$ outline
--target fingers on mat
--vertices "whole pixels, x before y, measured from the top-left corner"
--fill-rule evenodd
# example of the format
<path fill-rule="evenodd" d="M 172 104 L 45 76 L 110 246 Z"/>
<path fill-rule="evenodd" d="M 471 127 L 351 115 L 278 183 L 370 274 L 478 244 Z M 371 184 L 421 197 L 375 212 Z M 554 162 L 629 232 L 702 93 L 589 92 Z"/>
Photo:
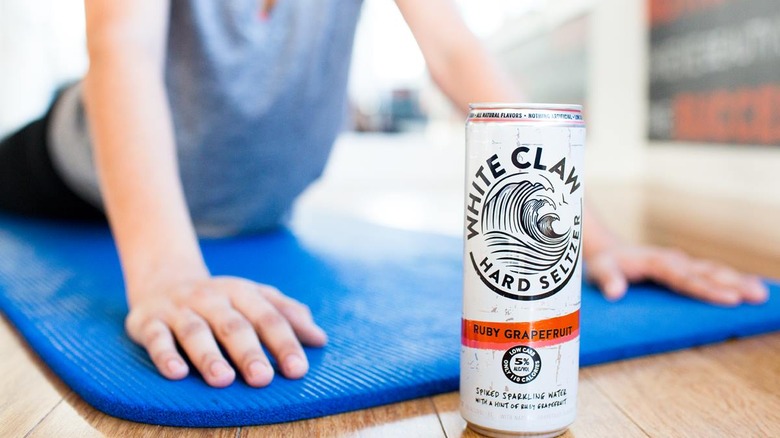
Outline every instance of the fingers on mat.
<path fill-rule="evenodd" d="M 175 335 L 183 349 L 209 385 L 216 387 L 222 387 L 230 385 L 235 380 L 235 372 L 222 355 L 209 325 L 205 319 L 190 309 L 179 311 L 171 325 Z"/>
<path fill-rule="evenodd" d="M 208 321 L 222 346 L 226 349 L 234 364 L 238 367 L 247 383 L 253 386 L 259 387 L 268 385 L 274 377 L 274 371 L 261 347 L 257 334 L 253 326 L 242 313 L 233 308 L 229 307 L 211 314 Z"/>
<path fill-rule="evenodd" d="M 170 379 L 177 380 L 185 377 L 190 370 L 176 348 L 175 341 L 169 328 L 161 319 L 151 319 L 145 323 L 141 329 L 140 343 L 145 347 L 152 361 L 163 376 Z"/>
<path fill-rule="evenodd" d="M 259 335 L 261 341 L 276 359 L 283 374 L 289 378 L 301 378 L 308 370 L 308 362 L 300 343 L 290 323 L 271 302 L 260 295 L 242 294 L 235 297 L 234 306 L 242 313 L 246 315 Z"/>
<path fill-rule="evenodd" d="M 289 322 L 294 332 L 300 341 L 305 345 L 319 347 L 324 346 L 327 342 L 327 335 L 324 330 L 315 323 L 310 308 L 306 305 L 289 297 L 281 296 L 280 297 L 270 298 L 269 300 Z"/>
<path fill-rule="evenodd" d="M 616 260 L 612 257 L 605 255 L 603 256 L 598 256 L 590 263 L 588 274 L 591 280 L 598 286 L 605 298 L 612 301 L 618 300 L 624 296 L 628 287 L 627 279 L 621 270 Z"/>

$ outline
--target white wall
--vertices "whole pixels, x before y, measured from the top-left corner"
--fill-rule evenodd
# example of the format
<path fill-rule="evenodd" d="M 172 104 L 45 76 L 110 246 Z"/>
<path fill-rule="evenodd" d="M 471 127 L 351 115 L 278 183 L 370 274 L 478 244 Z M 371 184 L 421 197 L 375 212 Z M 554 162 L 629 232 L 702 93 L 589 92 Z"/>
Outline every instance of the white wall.
<path fill-rule="evenodd" d="M 599 179 L 636 181 L 643 179 L 646 147 L 645 134 L 646 102 L 646 39 L 644 29 L 644 0 L 602 0 L 594 3 L 589 22 L 588 61 L 588 79 L 586 93 L 586 121 L 588 128 L 587 158 L 586 167 L 589 178 Z"/>
<path fill-rule="evenodd" d="M 75 0 L 2 0 L 0 4 L 0 138 L 12 130 L 40 115 L 47 107 L 53 90 L 65 81 L 80 77 L 87 65 L 85 48 L 83 2 Z"/>

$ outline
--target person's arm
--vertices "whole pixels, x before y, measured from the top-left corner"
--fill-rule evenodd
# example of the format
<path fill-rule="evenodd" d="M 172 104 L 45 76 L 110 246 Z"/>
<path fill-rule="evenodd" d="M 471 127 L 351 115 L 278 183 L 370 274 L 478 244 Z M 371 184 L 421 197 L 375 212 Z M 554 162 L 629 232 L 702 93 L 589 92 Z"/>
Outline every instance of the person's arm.
<path fill-rule="evenodd" d="M 481 102 L 516 102 L 524 100 L 522 96 L 483 45 L 469 29 L 451 0 L 396 0 L 397 5 L 411 30 L 424 57 L 430 76 L 434 82 L 460 112 L 468 113 L 468 103 Z"/>
<path fill-rule="evenodd" d="M 588 265 L 588 276 L 601 290 L 608 299 L 617 300 L 625 294 L 629 282 L 651 280 L 661 283 L 682 294 L 718 304 L 733 305 L 742 302 L 760 303 L 768 298 L 767 288 L 754 276 L 742 274 L 726 266 L 709 261 L 692 258 L 677 250 L 648 246 L 630 245 L 615 237 L 594 215 L 586 205 L 583 256 Z M 468 29 L 451 0 L 395 0 L 420 47 L 433 80 L 460 111 L 467 112 L 469 102 L 516 102 L 522 99 L 521 95 L 513 86 L 473 33 Z"/>
<path fill-rule="evenodd" d="M 218 342 L 224 347 L 248 383 L 257 386 L 267 385 L 273 377 L 273 370 L 260 346 L 261 339 L 278 360 L 285 375 L 298 378 L 307 372 L 308 365 L 299 341 L 314 345 L 323 345 L 327 337 L 313 322 L 307 308 L 269 287 L 240 279 L 212 278 L 203 260 L 180 182 L 171 114 L 164 83 L 164 74 L 169 2 L 156 0 L 123 1 L 89 0 L 85 2 L 90 68 L 84 80 L 84 99 L 95 149 L 95 158 L 102 195 L 122 264 L 130 311 L 125 325 L 132 339 L 145 347 L 160 373 L 171 379 L 183 378 L 190 370 L 176 348 L 175 340 L 211 386 L 226 386 L 234 380 L 235 373 L 218 349 Z"/>

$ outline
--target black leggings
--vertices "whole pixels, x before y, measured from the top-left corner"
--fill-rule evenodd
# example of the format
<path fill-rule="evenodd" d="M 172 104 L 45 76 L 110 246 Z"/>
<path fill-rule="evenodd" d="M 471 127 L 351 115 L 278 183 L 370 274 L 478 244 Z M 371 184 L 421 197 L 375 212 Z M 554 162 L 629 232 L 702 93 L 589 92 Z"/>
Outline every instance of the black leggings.
<path fill-rule="evenodd" d="M 96 220 L 105 221 L 104 213 L 81 198 L 69 188 L 54 168 L 47 144 L 48 126 L 54 104 L 44 117 L 29 124 L 0 142 L 0 211 L 41 218 L 81 220 Z"/>

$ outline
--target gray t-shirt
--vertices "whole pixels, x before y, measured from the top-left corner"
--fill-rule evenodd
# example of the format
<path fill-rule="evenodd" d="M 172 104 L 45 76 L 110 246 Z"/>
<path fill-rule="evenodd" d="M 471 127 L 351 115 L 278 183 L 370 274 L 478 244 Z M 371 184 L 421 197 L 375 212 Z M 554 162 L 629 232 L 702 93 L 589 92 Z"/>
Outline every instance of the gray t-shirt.
<path fill-rule="evenodd" d="M 321 174 L 333 143 L 342 126 L 346 107 L 346 85 L 355 27 L 361 0 L 279 0 L 268 18 L 261 18 L 259 0 L 172 0 L 167 56 L 166 85 L 173 116 L 180 172 L 190 212 L 199 235 L 219 236 L 258 231 L 275 226 L 283 221 L 296 197 Z M 101 207 L 101 199 L 92 157 L 92 149 L 83 108 L 80 84 L 75 84 L 62 95 L 54 111 L 49 142 L 55 165 L 69 186 L 88 201 Z"/>

